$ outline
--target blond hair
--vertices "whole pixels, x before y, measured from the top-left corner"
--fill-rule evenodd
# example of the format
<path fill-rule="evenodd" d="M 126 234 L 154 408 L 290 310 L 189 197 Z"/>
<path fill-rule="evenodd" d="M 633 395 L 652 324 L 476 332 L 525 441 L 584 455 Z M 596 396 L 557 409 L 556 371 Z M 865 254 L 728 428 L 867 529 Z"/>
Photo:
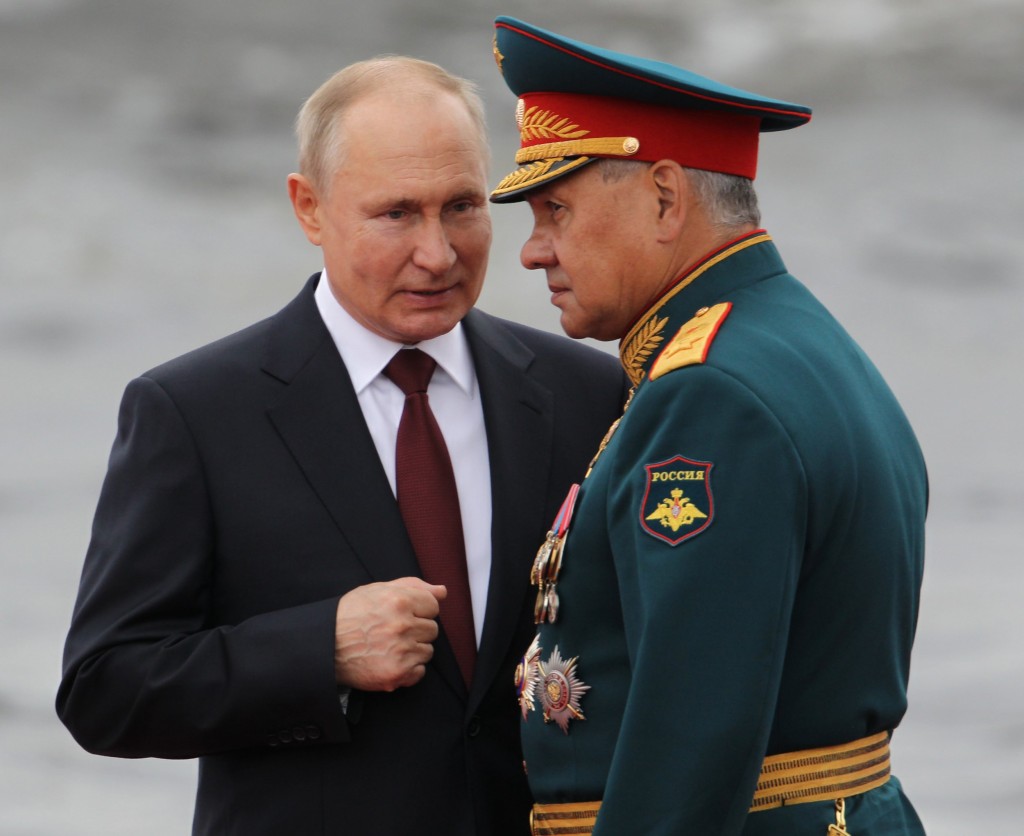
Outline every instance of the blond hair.
<path fill-rule="evenodd" d="M 344 160 L 344 136 L 340 126 L 344 115 L 358 99 L 385 89 L 395 89 L 417 83 L 457 96 L 464 104 L 478 130 L 484 167 L 490 163 L 484 108 L 478 89 L 472 82 L 452 74 L 436 64 L 411 57 L 386 55 L 354 63 L 336 73 L 319 87 L 306 101 L 299 112 L 295 125 L 299 154 L 299 170 L 317 189 L 326 190 L 333 174 Z"/>

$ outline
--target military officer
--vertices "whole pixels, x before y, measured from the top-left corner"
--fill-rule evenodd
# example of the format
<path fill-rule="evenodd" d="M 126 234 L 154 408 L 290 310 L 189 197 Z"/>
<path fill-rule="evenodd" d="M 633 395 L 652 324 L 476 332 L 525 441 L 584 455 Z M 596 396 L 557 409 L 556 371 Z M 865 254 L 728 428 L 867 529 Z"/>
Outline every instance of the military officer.
<path fill-rule="evenodd" d="M 538 632 L 516 672 L 528 777 L 535 800 L 532 825 L 536 834 L 719 836 L 868 836 L 924 833 L 918 817 L 890 768 L 890 740 L 906 709 L 908 671 L 922 579 L 927 480 L 922 453 L 900 405 L 872 362 L 809 290 L 788 272 L 771 236 L 761 226 L 754 187 L 759 135 L 806 124 L 810 109 L 726 86 L 677 67 L 596 48 L 506 16 L 496 19 L 495 56 L 508 87 L 518 96 L 519 167 L 493 189 L 493 202 L 527 202 L 535 225 L 520 255 L 526 268 L 542 269 L 568 335 L 618 341 L 621 361 L 634 385 L 628 404 L 563 506 L 533 566 Z"/>

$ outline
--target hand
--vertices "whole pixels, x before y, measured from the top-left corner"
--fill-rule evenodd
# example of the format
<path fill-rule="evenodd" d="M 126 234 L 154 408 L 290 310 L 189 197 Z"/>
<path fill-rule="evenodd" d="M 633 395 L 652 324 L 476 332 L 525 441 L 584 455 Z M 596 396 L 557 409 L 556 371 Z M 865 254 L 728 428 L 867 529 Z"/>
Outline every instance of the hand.
<path fill-rule="evenodd" d="M 424 676 L 426 663 L 433 657 L 433 641 L 437 638 L 439 603 L 447 594 L 445 586 L 429 584 L 420 578 L 406 577 L 387 582 L 369 584 L 353 589 L 339 600 L 336 617 L 335 670 L 337 683 L 356 689 L 367 691 L 390 691 L 415 684 Z"/>

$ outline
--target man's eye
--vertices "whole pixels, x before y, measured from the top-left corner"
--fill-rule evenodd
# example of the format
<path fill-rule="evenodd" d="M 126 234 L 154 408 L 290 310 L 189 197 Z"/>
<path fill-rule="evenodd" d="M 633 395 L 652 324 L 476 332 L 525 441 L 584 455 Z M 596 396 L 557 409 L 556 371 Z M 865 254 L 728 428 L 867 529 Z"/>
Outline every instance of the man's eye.
<path fill-rule="evenodd" d="M 405 210 L 397 209 L 393 209 L 385 212 L 385 217 L 392 220 L 400 220 L 405 218 L 409 213 Z"/>

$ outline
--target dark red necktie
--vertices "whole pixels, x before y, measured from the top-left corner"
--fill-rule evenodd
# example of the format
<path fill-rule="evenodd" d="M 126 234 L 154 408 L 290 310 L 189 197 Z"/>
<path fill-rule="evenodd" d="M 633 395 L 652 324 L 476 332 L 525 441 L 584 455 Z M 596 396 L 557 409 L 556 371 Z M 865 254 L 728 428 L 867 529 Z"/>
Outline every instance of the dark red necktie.
<path fill-rule="evenodd" d="M 446 444 L 428 402 L 427 388 L 436 366 L 432 357 L 417 349 L 404 349 L 399 351 L 384 369 L 384 374 L 402 390 L 406 397 L 397 436 L 396 473 L 398 505 L 426 581 L 447 586 L 447 598 L 440 603 L 440 621 L 451 644 L 466 682 L 471 682 L 476 655 L 476 641 L 460 510 L 453 470 Z"/>

